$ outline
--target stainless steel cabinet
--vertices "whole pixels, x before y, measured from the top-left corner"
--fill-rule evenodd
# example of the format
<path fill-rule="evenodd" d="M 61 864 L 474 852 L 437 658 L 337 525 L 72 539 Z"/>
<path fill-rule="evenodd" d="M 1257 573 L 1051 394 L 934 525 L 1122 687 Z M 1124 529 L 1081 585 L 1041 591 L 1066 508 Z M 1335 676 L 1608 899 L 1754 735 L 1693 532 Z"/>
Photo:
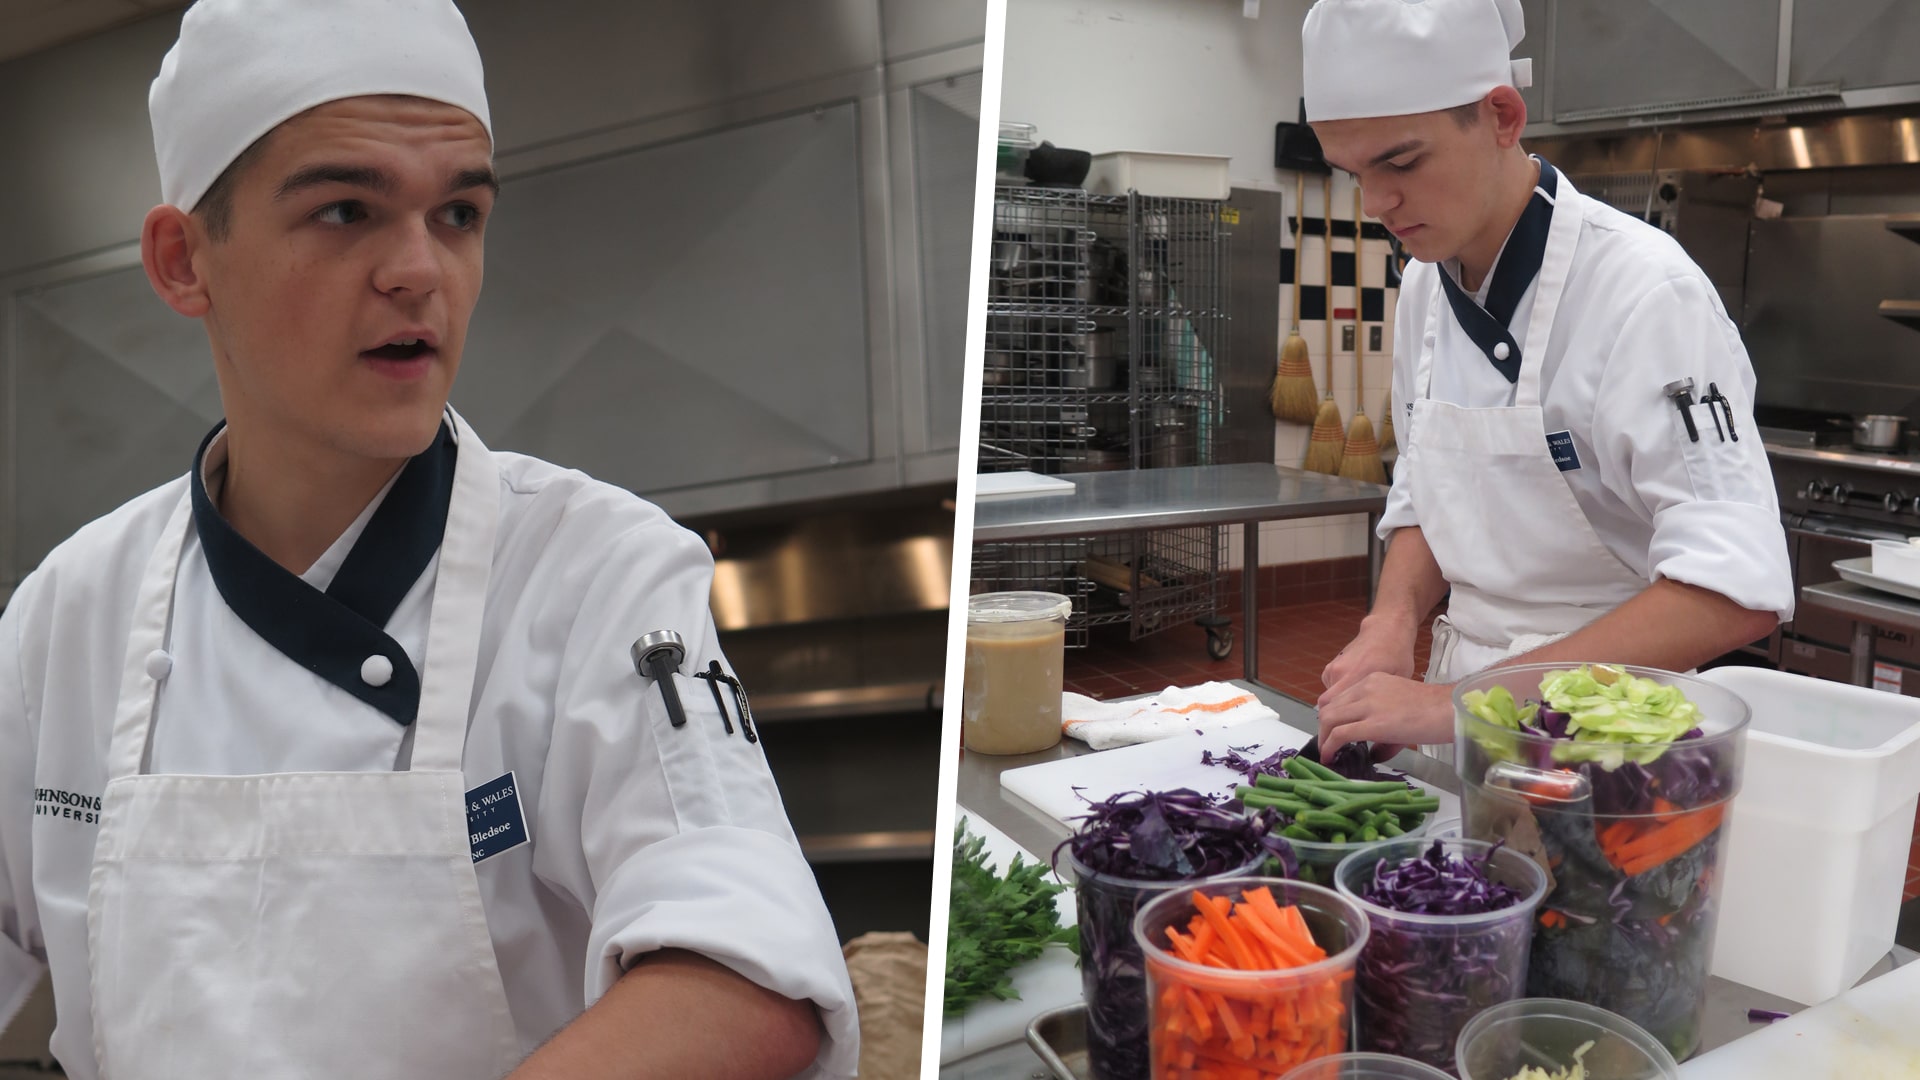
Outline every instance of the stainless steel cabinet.
<path fill-rule="evenodd" d="M 507 180 L 488 238 L 488 275 L 454 400 L 493 445 L 561 462 L 644 494 L 867 461 L 874 454 L 869 388 L 856 105 L 844 104 Z"/>
<path fill-rule="evenodd" d="M 1920 83 L 1920 21 L 1913 0 L 1800 0 L 1793 9 L 1789 71 L 1791 86 L 1838 84 L 1844 89 L 1868 88 Z"/>
<path fill-rule="evenodd" d="M 1709 99 L 1772 91 L 1776 83 L 1780 30 L 1780 0 L 1554 0 L 1552 17 L 1553 52 L 1550 76 L 1554 117 L 1563 122 L 1586 112 Z M 1817 10 L 1826 4 L 1803 4 Z"/>

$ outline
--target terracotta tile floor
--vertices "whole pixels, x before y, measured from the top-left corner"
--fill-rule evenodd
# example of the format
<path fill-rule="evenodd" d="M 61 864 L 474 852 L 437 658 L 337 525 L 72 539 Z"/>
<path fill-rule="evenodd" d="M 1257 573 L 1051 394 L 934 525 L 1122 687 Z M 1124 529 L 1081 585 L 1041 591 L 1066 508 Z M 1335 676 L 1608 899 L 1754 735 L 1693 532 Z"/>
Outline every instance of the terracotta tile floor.
<path fill-rule="evenodd" d="M 1238 641 L 1227 661 L 1212 661 L 1206 654 L 1204 632 L 1195 627 L 1177 627 L 1135 642 L 1128 640 L 1125 626 L 1098 629 L 1085 649 L 1069 650 L 1065 675 L 1066 689 L 1098 698 L 1122 697 L 1215 679 L 1224 680 L 1242 677 L 1243 659 Z M 1321 691 L 1320 672 L 1356 633 L 1366 610 L 1364 598 L 1349 598 L 1262 606 L 1259 610 L 1260 634 L 1259 673 L 1263 681 L 1293 697 L 1311 703 Z M 1905 889 L 1905 900 L 1920 898 L 1920 818 L 1917 814 Z M 1416 670 L 1425 671 L 1431 631 L 1422 629 L 1416 648 Z M 1237 610 L 1231 613 L 1237 635 L 1241 629 Z"/>

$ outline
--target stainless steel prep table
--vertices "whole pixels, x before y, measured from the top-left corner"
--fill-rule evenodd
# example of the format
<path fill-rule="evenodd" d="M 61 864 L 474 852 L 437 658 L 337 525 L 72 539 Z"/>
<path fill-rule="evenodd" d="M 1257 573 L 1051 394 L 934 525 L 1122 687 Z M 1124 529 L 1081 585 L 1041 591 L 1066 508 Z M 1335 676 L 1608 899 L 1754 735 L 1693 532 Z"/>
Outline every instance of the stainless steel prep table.
<path fill-rule="evenodd" d="M 1800 593 L 1800 604 L 1830 610 L 1854 620 L 1851 644 L 1851 680 L 1854 685 L 1869 687 L 1873 686 L 1873 654 L 1874 628 L 1880 626 L 1920 633 L 1920 603 L 1848 581 L 1836 581 L 1804 586 Z"/>
<path fill-rule="evenodd" d="M 976 502 L 972 541 L 978 543 L 1054 539 L 1146 530 L 1237 524 L 1242 525 L 1243 667 L 1247 681 L 1257 682 L 1257 591 L 1259 559 L 1259 523 L 1359 513 L 1368 516 L 1369 602 L 1378 582 L 1383 547 L 1375 534 L 1388 489 L 1383 486 L 1268 464 L 1254 463 L 1140 470 L 1061 474 L 1076 485 L 1072 494 L 1032 496 Z"/>
<path fill-rule="evenodd" d="M 966 753 L 959 766 L 956 787 L 958 803 L 987 821 L 1028 851 L 1045 858 L 1069 833 L 1066 827 L 1017 798 L 1004 794 L 998 781 L 1002 771 L 1092 752 L 1075 739 L 1066 739 L 1054 749 L 1028 755 L 1003 757 Z M 1747 1019 L 1747 1010 L 1756 1008 L 1796 1013 L 1805 1007 L 1717 977 L 1709 979 L 1701 1049 L 1702 1054 L 1759 1029 Z M 1050 1080 L 1046 1065 L 1024 1042 L 1015 1042 L 942 1066 L 940 1080 Z M 1450 765 L 1412 751 L 1403 751 L 1387 764 L 1433 786 L 1458 795 L 1460 788 L 1458 777 Z M 1318 731 L 1313 708 L 1250 681 L 1236 681 L 1278 712 L 1282 721 L 1304 731 Z M 1915 959 L 1913 951 L 1897 947 L 1860 981 L 1868 981 Z"/>

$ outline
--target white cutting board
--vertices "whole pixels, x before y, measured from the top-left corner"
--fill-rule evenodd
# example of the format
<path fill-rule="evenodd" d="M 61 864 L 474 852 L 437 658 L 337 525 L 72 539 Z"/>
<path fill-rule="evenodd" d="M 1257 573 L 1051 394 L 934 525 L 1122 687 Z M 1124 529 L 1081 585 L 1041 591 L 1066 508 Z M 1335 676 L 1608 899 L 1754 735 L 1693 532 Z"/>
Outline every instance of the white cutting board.
<path fill-rule="evenodd" d="M 1087 754 L 1002 772 L 1001 787 L 1052 818 L 1070 826 L 1087 811 L 1087 803 L 1130 791 L 1163 791 L 1187 787 L 1205 794 L 1231 795 L 1235 787 L 1244 782 L 1244 774 L 1228 767 L 1200 764 L 1203 750 L 1222 756 L 1232 747 L 1259 746 L 1243 756 L 1258 760 L 1286 748 L 1304 746 L 1310 734 L 1275 718 L 1251 721 L 1211 732 L 1203 724 L 1195 725 L 1205 732 Z M 1458 799 L 1446 792 L 1428 789 L 1442 801 L 1435 820 L 1458 813 Z"/>
<path fill-rule="evenodd" d="M 1680 1066 L 1682 1080 L 1891 1080 L 1920 1077 L 1920 962 L 1914 962 L 1849 991 L 1835 999 L 1773 1023 Z"/>
<path fill-rule="evenodd" d="M 942 1064 L 1023 1039 L 1030 1021 L 1041 1013 L 1080 1001 L 1082 994 L 1081 977 L 1071 950 L 1050 945 L 1039 959 L 1020 966 L 1011 973 L 1012 983 L 1020 998 L 1012 1001 L 981 1000 L 959 1016 L 945 1019 L 942 1026 L 941 1059 Z M 1028 852 L 977 814 L 962 807 L 957 807 L 956 822 L 965 819 L 969 832 L 986 840 L 984 849 L 989 866 L 1002 873 L 1016 852 L 1027 862 L 1045 862 L 1047 853 Z M 1076 901 L 1070 888 L 1054 898 L 1062 926 L 1076 925 Z"/>
<path fill-rule="evenodd" d="M 1070 494 L 1076 490 L 1074 482 L 1027 471 L 976 474 L 976 501 L 1043 495 L 1059 495 Z"/>

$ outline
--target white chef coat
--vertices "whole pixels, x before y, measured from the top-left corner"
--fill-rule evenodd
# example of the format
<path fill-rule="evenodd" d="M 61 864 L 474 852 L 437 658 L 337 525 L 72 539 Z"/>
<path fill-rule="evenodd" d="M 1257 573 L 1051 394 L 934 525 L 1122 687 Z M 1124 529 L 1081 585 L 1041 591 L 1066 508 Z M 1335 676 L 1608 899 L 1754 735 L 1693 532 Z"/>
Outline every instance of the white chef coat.
<path fill-rule="evenodd" d="M 851 1076 L 858 1054 L 853 998 L 834 929 L 758 746 L 726 731 L 707 684 L 690 675 L 722 657 L 707 606 L 713 561 L 701 541 L 635 495 L 535 459 L 496 451 L 502 501 L 462 773 L 471 789 L 513 772 L 531 841 L 476 863 L 483 907 L 519 1041 L 528 1053 L 595 1001 L 645 952 L 668 947 L 695 951 L 784 996 L 816 1003 L 828 1033 L 810 1076 Z M 52 1050 L 73 1077 L 93 1078 L 87 944 L 87 890 L 110 730 L 135 591 L 161 528 L 188 485 L 183 477 L 82 528 L 23 582 L 0 620 L 0 1024 L 48 965 L 59 1019 Z M 197 533 L 189 536 L 177 582 L 168 668 L 155 723 L 149 772 L 233 776 L 278 771 L 391 771 L 410 749 L 410 729 L 275 650 L 222 600 Z M 677 685 L 688 723 L 671 728 L 658 687 L 635 672 L 628 648 L 644 632 L 675 629 L 688 647 Z M 422 664 L 435 564 L 430 561 L 384 628 L 418 668 Z M 302 578 L 323 588 L 341 567 L 386 494 L 385 490 Z M 211 489 L 225 458 L 219 439 L 205 455 Z"/>
<path fill-rule="evenodd" d="M 1775 612 L 1783 622 L 1791 617 L 1795 597 L 1771 470 L 1752 417 L 1755 379 L 1746 351 L 1712 284 L 1671 236 L 1582 194 L 1561 176 L 1561 197 L 1584 200 L 1585 215 L 1543 363 L 1540 396 L 1548 433 L 1569 432 L 1581 467 L 1563 473 L 1575 501 L 1606 548 L 1650 583 L 1663 577 L 1714 591 L 1749 609 Z M 1451 312 L 1436 275 L 1446 272 L 1459 282 L 1458 262 L 1408 264 L 1395 315 L 1393 398 L 1402 424 L 1417 393 L 1414 369 L 1429 325 L 1429 307 L 1439 305 L 1431 393 L 1434 399 L 1475 409 L 1511 404 L 1515 388 L 1486 358 Z M 1382 538 L 1431 516 L 1455 514 L 1525 515 L 1527 506 L 1417 507 L 1410 492 L 1410 463 L 1402 457 L 1377 531 Z M 1721 440 L 1705 405 L 1693 407 L 1701 439 L 1690 441 L 1674 403 L 1661 392 L 1666 383 L 1692 376 L 1696 403 L 1712 382 L 1731 400 L 1740 439 Z M 1538 286 L 1537 279 L 1524 294 L 1508 328 L 1523 337 Z M 1475 299 L 1484 305 L 1491 272 Z"/>

